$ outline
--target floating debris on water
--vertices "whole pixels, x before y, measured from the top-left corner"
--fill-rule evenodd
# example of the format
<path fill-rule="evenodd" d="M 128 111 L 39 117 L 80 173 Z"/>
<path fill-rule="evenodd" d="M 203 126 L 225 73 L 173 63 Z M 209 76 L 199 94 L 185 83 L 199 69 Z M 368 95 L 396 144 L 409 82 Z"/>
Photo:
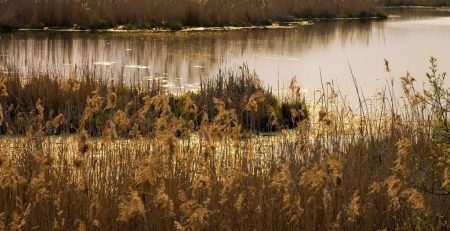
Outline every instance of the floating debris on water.
<path fill-rule="evenodd" d="M 145 81 L 150 81 L 148 82 L 154 81 L 162 83 L 167 83 L 168 81 L 166 76 L 160 76 L 156 77 L 153 75 L 149 75 L 151 76 L 147 76 L 143 77 L 144 82 Z"/>
<path fill-rule="evenodd" d="M 8 74 L 12 72 L 9 72 L 7 67 L 5 66 L 0 65 L 0 73 L 7 74 Z"/>
<path fill-rule="evenodd" d="M 61 65 L 69 67 L 76 67 L 77 65 L 76 64 L 68 63 L 64 63 Z"/>
<path fill-rule="evenodd" d="M 165 83 L 167 84 L 163 84 L 162 87 L 169 88 L 177 87 L 175 84 L 171 83 Z"/>
<path fill-rule="evenodd" d="M 209 31 L 220 31 L 235 30 L 256 29 L 274 29 L 293 28 L 299 26 L 307 26 L 312 25 L 315 23 L 308 21 L 295 21 L 291 22 L 281 23 L 263 26 L 240 26 L 242 27 L 236 26 L 212 27 L 196 27 L 186 28 L 180 31 L 184 32 L 188 32 Z"/>
<path fill-rule="evenodd" d="M 95 62 L 92 64 L 97 65 L 104 66 L 108 66 L 116 64 L 116 62 L 101 61 L 97 61 L 99 62 Z"/>
<path fill-rule="evenodd" d="M 147 76 L 143 77 L 143 80 L 146 81 L 154 81 L 152 80 L 156 77 L 152 76 Z"/>
<path fill-rule="evenodd" d="M 143 69 L 147 69 L 151 68 L 149 66 L 139 65 L 124 65 L 125 68 L 130 68 Z"/>
<path fill-rule="evenodd" d="M 195 91 L 200 89 L 200 84 L 196 84 L 198 83 L 194 84 L 185 84 L 181 87 L 184 89 L 190 91 L 188 90 L 192 91 Z"/>
<path fill-rule="evenodd" d="M 287 60 L 294 61 L 299 61 L 303 59 L 297 58 L 289 57 L 285 59 Z"/>

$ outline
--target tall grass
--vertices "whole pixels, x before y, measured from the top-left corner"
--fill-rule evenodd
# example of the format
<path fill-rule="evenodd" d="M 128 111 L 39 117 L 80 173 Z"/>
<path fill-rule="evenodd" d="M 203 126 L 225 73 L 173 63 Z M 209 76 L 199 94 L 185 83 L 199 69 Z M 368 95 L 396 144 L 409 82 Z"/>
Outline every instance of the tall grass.
<path fill-rule="evenodd" d="M 419 91 L 410 75 L 402 78 L 403 98 L 397 99 L 391 90 L 382 93 L 377 110 L 371 110 L 361 93 L 361 113 L 356 113 L 350 109 L 333 85 L 324 85 L 321 99 L 310 106 L 310 112 L 319 111 L 300 121 L 294 130 L 285 130 L 274 138 L 255 135 L 244 136 L 239 116 L 229 103 L 217 98 L 212 101 L 217 112 L 214 117 L 203 116 L 197 130 L 193 128 L 191 114 L 206 113 L 188 99 L 179 117 L 170 107 L 169 95 L 144 93 L 139 96 L 146 103 L 135 106 L 139 116 L 133 118 L 117 110 L 114 117 L 110 118 L 101 137 L 91 137 L 82 124 L 75 135 L 45 136 L 47 130 L 56 130 L 66 121 L 65 117 L 45 120 L 48 109 L 38 100 L 28 114 L 27 136 L 1 136 L 0 144 L 0 230 L 226 230 L 450 230 L 450 138 L 449 127 L 450 95 L 445 83 L 445 75 L 437 71 L 436 59 L 432 59 L 426 91 Z M 80 125 L 91 119 L 95 110 L 116 108 L 121 96 L 110 96 L 106 104 L 98 104 L 98 99 L 91 97 L 82 114 Z M 152 131 L 153 136 L 141 136 L 141 130 L 149 113 L 155 113 L 155 127 Z M 136 123 L 128 139 L 119 138 L 122 124 Z M 1 102 L 12 96 L 1 80 L 0 88 Z M 291 88 L 293 98 L 302 96 L 294 81 Z M 248 111 L 253 112 L 260 110 L 249 100 Z M 3 105 L 0 115 L 8 114 L 7 108 Z M 256 102 L 265 94 L 251 97 Z M 9 126 L 8 122 L 0 119 L 2 126 Z M 291 111 L 296 115 L 301 112 Z"/>
<path fill-rule="evenodd" d="M 38 0 L 34 1 L 18 0 L 5 0 L 0 2 L 0 25 L 39 28 L 50 26 L 71 27 L 75 24 L 82 27 L 99 28 L 107 28 L 119 25 L 133 24 L 137 26 L 148 27 L 156 26 L 177 27 L 181 25 L 196 26 L 211 26 L 257 24 L 266 24 L 273 20 L 285 19 L 298 16 L 305 17 L 328 17 L 354 15 L 367 15 L 375 11 L 373 0 L 360 0 L 356 1 L 344 0 L 337 1 L 325 0 L 291 0 L 281 1 L 271 0 L 267 1 L 259 0 L 229 0 L 225 1 L 215 0 L 198 1 L 194 0 L 161 1 L 157 0 L 135 0 L 131 1 L 119 0 L 69 0 L 65 1 L 59 0 Z"/>
<path fill-rule="evenodd" d="M 193 128 L 197 128 L 204 116 L 211 118 L 219 114 L 215 106 L 217 100 L 224 102 L 224 106 L 235 111 L 239 123 L 248 131 L 277 131 L 283 128 L 293 128 L 298 120 L 305 118 L 307 114 L 293 118 L 291 110 L 304 111 L 304 102 L 299 98 L 289 101 L 276 99 L 272 94 L 272 90 L 264 88 L 256 73 L 252 73 L 245 64 L 237 71 L 232 70 L 222 71 L 215 77 L 206 79 L 202 82 L 198 91 L 180 95 L 176 95 L 164 88 L 164 80 L 155 79 L 150 81 L 138 80 L 130 80 L 126 82 L 122 79 L 110 81 L 98 76 L 97 72 L 89 72 L 86 67 L 79 73 L 72 73 L 66 78 L 54 73 L 31 71 L 24 76 L 14 67 L 4 73 L 0 73 L 0 78 L 9 96 L 0 102 L 5 110 L 3 118 L 5 124 L 0 127 L 0 134 L 26 134 L 28 122 L 32 117 L 29 113 L 35 110 L 35 103 L 39 101 L 46 110 L 43 115 L 45 120 L 49 121 L 62 114 L 65 118 L 64 122 L 57 131 L 49 131 L 45 133 L 73 133 L 80 129 L 80 125 L 92 135 L 99 135 L 103 130 L 108 122 L 120 113 L 134 121 L 142 117 L 141 133 L 150 135 L 155 127 L 156 119 L 160 114 L 151 112 L 147 113 L 141 110 L 152 111 L 154 108 L 145 96 L 151 97 L 162 94 L 167 96 L 167 102 L 175 116 L 187 118 L 193 121 Z M 194 104 L 197 111 L 185 114 L 184 109 L 190 104 Z M 127 124 L 124 128 L 127 134 L 134 124 Z M 87 112 L 89 118 L 85 119 Z"/>

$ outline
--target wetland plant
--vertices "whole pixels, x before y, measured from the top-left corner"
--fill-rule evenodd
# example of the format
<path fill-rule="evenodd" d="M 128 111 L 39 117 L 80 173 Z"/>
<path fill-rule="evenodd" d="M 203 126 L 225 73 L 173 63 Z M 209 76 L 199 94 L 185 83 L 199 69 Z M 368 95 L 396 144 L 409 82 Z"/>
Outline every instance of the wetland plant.
<path fill-rule="evenodd" d="M 203 104 L 216 113 L 210 113 L 195 103 L 195 95 L 184 95 L 183 103 L 174 108 L 168 94 L 153 94 L 151 90 L 138 91 L 136 98 L 127 98 L 135 88 L 129 89 L 126 94 L 118 94 L 111 85 L 96 85 L 83 107 L 75 134 L 62 133 L 56 136 L 47 136 L 65 127 L 71 115 L 49 116 L 52 105 L 41 99 L 27 106 L 25 134 L 11 134 L 0 139 L 0 230 L 215 230 L 219 229 L 252 230 L 450 230 L 450 145 L 448 137 L 449 90 L 444 86 L 445 75 L 437 72 L 436 60 L 432 59 L 428 86 L 423 92 L 414 86 L 414 80 L 409 74 L 402 79 L 404 101 L 386 97 L 390 92 L 382 93 L 379 101 L 381 110 L 366 111 L 362 114 L 356 114 L 344 103 L 332 84 L 324 86 L 320 100 L 309 106 L 311 114 L 298 122 L 294 129 L 284 130 L 274 137 L 259 136 L 251 133 L 243 137 L 244 126 L 234 102 L 220 96 L 242 80 L 244 92 L 256 86 L 246 84 L 252 79 L 224 80 L 223 85 L 214 84 L 214 80 L 205 82 L 206 94 L 218 96 Z M 8 85 L 8 79 L 1 78 L 0 85 L 1 101 L 0 120 L 3 130 L 18 122 L 8 119 L 12 110 L 5 102 L 19 91 Z M 108 115 L 100 135 L 93 138 L 88 125 L 99 112 L 107 110 Z M 259 99 L 266 94 L 257 90 L 248 96 L 243 113 L 259 111 Z M 101 96 L 102 86 L 106 89 L 107 96 Z M 203 115 L 198 123 L 194 118 L 198 115 Z M 150 123 L 153 129 L 147 130 Z"/>
<path fill-rule="evenodd" d="M 0 24 L 5 26 L 0 28 L 34 28 L 30 25 L 45 25 L 49 27 L 57 27 L 74 28 L 75 23 L 78 28 L 97 30 L 111 28 L 123 25 L 155 25 L 159 27 L 164 27 L 174 30 L 178 30 L 185 26 L 214 26 L 237 25 L 264 25 L 276 19 L 318 17 L 342 17 L 348 15 L 358 15 L 362 12 L 367 12 L 374 16 L 380 10 L 376 8 L 377 0 L 342 0 L 338 1 L 324 0 L 249 0 L 245 1 L 237 0 L 222 1 L 218 0 L 207 0 L 203 1 L 191 0 L 164 1 L 154 0 L 135 0 L 131 1 L 115 0 L 39 0 L 32 1 L 24 0 L 2 0 L 0 4 L 0 11 L 5 13 L 0 14 Z"/>

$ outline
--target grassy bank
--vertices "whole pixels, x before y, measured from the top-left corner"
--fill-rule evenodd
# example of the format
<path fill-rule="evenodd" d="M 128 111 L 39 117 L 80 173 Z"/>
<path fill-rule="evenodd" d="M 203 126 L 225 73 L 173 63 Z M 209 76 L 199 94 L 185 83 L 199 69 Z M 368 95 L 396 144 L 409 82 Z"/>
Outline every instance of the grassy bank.
<path fill-rule="evenodd" d="M 218 99 L 212 101 L 218 113 L 211 117 L 203 117 L 198 128 L 191 127 L 189 115 L 201 112 L 201 107 L 187 102 L 181 111 L 182 117 L 175 116 L 168 95 L 143 93 L 144 104 L 131 104 L 142 118 L 154 112 L 156 123 L 151 136 L 142 136 L 140 117 L 135 118 L 116 112 L 117 117 L 106 124 L 108 130 L 99 137 L 91 137 L 82 125 L 74 135 L 44 136 L 49 131 L 56 131 L 68 121 L 65 116 L 46 119 L 50 109 L 40 101 L 34 102 L 26 120 L 27 136 L 1 136 L 0 144 L 0 230 L 276 230 L 450 230 L 450 131 L 449 127 L 450 93 L 445 84 L 445 75 L 437 71 L 436 61 L 432 59 L 425 91 L 418 91 L 411 76 L 402 77 L 403 98 L 397 98 L 401 93 L 388 90 L 380 95 L 379 107 L 367 107 L 363 94 L 358 94 L 360 98 L 359 114 L 351 110 L 333 85 L 325 85 L 319 100 L 313 104 L 318 113 L 298 122 L 296 129 L 283 131 L 276 137 L 244 136 L 239 114 L 225 101 Z M 98 101 L 94 95 L 84 109 L 80 124 L 86 124 L 95 114 Z M 138 123 L 129 139 L 123 139 L 116 135 L 127 121 Z M 13 96 L 11 89 L 0 85 L 1 102 Z M 117 108 L 124 95 L 108 99 L 107 108 Z M 4 120 L 8 113 L 7 107 L 2 106 L 0 123 L 7 128 L 12 121 Z M 251 99 L 246 110 L 256 113 L 259 94 Z M 294 96 L 300 89 L 293 83 L 291 87 Z M 237 86 L 246 86 L 245 80 L 241 80 Z M 177 135 L 181 129 L 184 136 Z"/>
<path fill-rule="evenodd" d="M 299 18 L 324 17 L 368 17 L 377 15 L 377 10 L 373 0 L 359 0 L 355 1 L 345 0 L 341 1 L 319 0 L 289 0 L 285 1 L 269 0 L 249 0 L 245 1 L 235 0 L 226 1 L 214 0 L 201 1 L 187 0 L 172 1 L 142 0 L 127 1 L 117 0 L 87 0 L 83 1 L 71 0 L 66 1 L 56 0 L 39 0 L 35 1 L 17 0 L 0 1 L 0 11 L 5 13 L 0 14 L 0 27 L 7 28 L 34 28 L 55 27 L 85 29 L 103 29 L 116 27 L 120 25 L 129 29 L 146 29 L 158 27 L 169 28 L 176 30 L 186 26 L 218 26 L 231 25 L 235 26 L 258 25 L 268 25 L 275 21 L 284 21 Z"/>

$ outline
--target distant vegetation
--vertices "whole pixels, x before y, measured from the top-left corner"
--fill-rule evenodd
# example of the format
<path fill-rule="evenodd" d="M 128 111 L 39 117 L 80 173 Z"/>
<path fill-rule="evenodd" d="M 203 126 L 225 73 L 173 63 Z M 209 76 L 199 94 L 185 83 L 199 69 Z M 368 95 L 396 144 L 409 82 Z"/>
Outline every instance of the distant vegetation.
<path fill-rule="evenodd" d="M 389 6 L 441 6 L 450 5 L 450 1 L 446 0 L 384 0 L 385 4 Z"/>
<path fill-rule="evenodd" d="M 23 0 L 2 0 L 0 4 L 0 24 L 4 28 L 25 27 L 30 28 L 59 27 L 85 29 L 103 29 L 122 25 L 126 28 L 133 29 L 146 29 L 156 27 L 162 27 L 178 29 L 184 26 L 212 26 L 235 25 L 239 26 L 246 25 L 261 25 L 269 24 L 273 21 L 284 20 L 291 20 L 298 17 L 306 18 L 311 17 L 366 17 L 376 15 L 377 11 L 373 0 L 342 0 L 338 1 L 328 0 L 244 0 L 230 0 L 226 1 L 216 0 L 207 0 L 203 1 L 191 0 L 164 1 L 156 0 L 134 0 L 130 1 L 122 0 L 39 0 L 32 1 Z"/>

